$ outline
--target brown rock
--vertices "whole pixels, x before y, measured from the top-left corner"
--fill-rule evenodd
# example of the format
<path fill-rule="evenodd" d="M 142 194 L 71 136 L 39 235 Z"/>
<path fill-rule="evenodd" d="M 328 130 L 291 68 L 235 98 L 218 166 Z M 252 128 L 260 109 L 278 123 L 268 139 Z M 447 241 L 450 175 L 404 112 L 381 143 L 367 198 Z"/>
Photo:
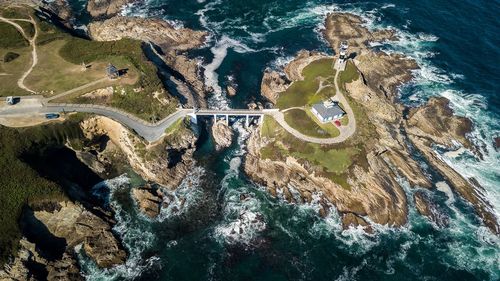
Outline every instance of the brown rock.
<path fill-rule="evenodd" d="M 216 145 L 216 149 L 218 150 L 229 147 L 232 143 L 233 133 L 232 129 L 223 122 L 216 122 L 212 127 L 212 135 Z"/>
<path fill-rule="evenodd" d="M 285 79 L 282 75 L 275 71 L 265 71 L 262 79 L 261 86 L 261 95 L 267 98 L 271 103 L 275 104 L 277 100 L 280 93 L 286 90 L 289 85 Z"/>
<path fill-rule="evenodd" d="M 432 139 L 432 142 L 448 147 L 454 147 L 453 141 L 457 141 L 467 148 L 473 148 L 471 142 L 467 139 L 466 134 L 471 132 L 472 128 L 472 122 L 466 118 L 453 115 L 453 112 L 449 106 L 449 101 L 445 98 L 431 98 L 427 103 L 420 107 L 412 109 L 409 114 L 408 121 L 408 132 L 413 135 L 426 138 Z"/>
<path fill-rule="evenodd" d="M 140 210 L 150 218 L 154 218 L 158 216 L 160 212 L 163 199 L 163 195 L 159 190 L 152 187 L 148 185 L 144 187 L 138 188 L 132 188 L 132 195 L 136 201 Z"/>
<path fill-rule="evenodd" d="M 500 147 L 500 137 L 495 137 L 493 143 L 495 150 L 499 151 L 498 150 Z"/>
<path fill-rule="evenodd" d="M 72 26 L 71 21 L 73 17 L 73 13 L 67 1 L 68 0 L 56 0 L 51 2 L 47 3 L 46 7 L 45 7 L 50 14 L 58 19 L 60 23 L 69 28 L 73 27 Z"/>
<path fill-rule="evenodd" d="M 236 90 L 235 86 L 231 85 L 228 85 L 226 88 L 227 95 L 231 97 L 236 96 Z"/>
<path fill-rule="evenodd" d="M 60 202 L 60 208 L 47 211 L 45 210 L 38 210 L 34 212 L 35 217 L 44 224 L 47 228 L 54 236 L 62 238 L 66 240 L 68 250 L 72 249 L 79 244 L 83 244 L 83 248 L 88 255 L 101 267 L 105 268 L 124 263 L 126 258 L 126 254 L 118 241 L 113 235 L 111 231 L 111 226 L 103 220 L 80 206 L 70 202 Z"/>
<path fill-rule="evenodd" d="M 109 18 L 114 16 L 118 14 L 123 6 L 127 4 L 134 2 L 138 0 L 88 0 L 86 9 L 93 18 Z"/>
<path fill-rule="evenodd" d="M 352 213 L 346 213 L 342 215 L 342 224 L 344 229 L 347 229 L 351 227 L 355 227 L 361 226 L 368 233 L 373 233 L 373 230 L 371 226 L 362 218 Z"/>
<path fill-rule="evenodd" d="M 91 38 L 98 41 L 115 41 L 124 38 L 131 38 L 146 42 L 151 42 L 165 49 L 182 50 L 186 50 L 199 47 L 204 43 L 207 33 L 202 31 L 196 31 L 185 28 L 176 29 L 167 22 L 160 19 L 149 18 L 127 17 L 118 16 L 110 19 L 90 23 L 88 27 Z"/>

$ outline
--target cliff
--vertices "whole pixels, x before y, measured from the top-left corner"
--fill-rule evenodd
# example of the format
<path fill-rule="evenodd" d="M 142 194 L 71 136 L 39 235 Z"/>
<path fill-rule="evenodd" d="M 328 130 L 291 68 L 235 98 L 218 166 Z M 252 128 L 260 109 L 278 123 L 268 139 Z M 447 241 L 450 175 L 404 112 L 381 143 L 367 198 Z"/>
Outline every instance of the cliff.
<path fill-rule="evenodd" d="M 111 151 L 114 147 L 118 148 L 132 168 L 146 180 L 152 181 L 172 189 L 176 188 L 193 166 L 195 162 L 192 156 L 195 150 L 196 135 L 187 124 L 183 121 L 179 124 L 175 124 L 171 131 L 167 133 L 163 139 L 153 144 L 148 144 L 115 121 L 105 117 L 92 117 L 82 122 L 81 127 L 86 138 L 90 140 L 94 139 L 98 139 L 104 136 L 109 137 L 108 144 L 103 145 L 104 149 L 100 154 L 116 154 L 116 152 Z M 97 159 L 103 159 L 101 156 Z"/>

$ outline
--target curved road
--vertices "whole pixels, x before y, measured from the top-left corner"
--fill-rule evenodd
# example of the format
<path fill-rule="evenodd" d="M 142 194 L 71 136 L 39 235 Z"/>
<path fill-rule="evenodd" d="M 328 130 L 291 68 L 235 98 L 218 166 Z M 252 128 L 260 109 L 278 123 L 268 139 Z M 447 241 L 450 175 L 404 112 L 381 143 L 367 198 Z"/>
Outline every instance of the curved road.
<path fill-rule="evenodd" d="M 0 20 L 9 24 L 15 27 L 29 43 L 32 48 L 32 63 L 29 69 L 24 72 L 22 76 L 18 79 L 17 83 L 19 88 L 23 89 L 33 94 L 37 93 L 25 86 L 24 81 L 31 72 L 38 62 L 38 59 L 36 45 L 36 41 L 38 34 L 38 29 L 36 23 L 30 15 L 30 20 L 24 19 L 15 19 L 5 18 L 0 15 Z M 22 21 L 29 22 L 33 25 L 35 32 L 32 38 L 30 38 L 26 34 L 23 28 L 18 24 L 13 21 Z"/>
<path fill-rule="evenodd" d="M 347 100 L 343 94 L 340 90 L 338 86 L 338 79 L 339 71 L 337 71 L 334 78 L 335 89 L 337 94 L 338 100 L 342 104 L 347 115 L 349 120 L 348 125 L 338 128 L 340 132 L 339 136 L 331 138 L 318 138 L 305 135 L 293 128 L 285 121 L 283 112 L 293 108 L 286 109 L 282 111 L 278 111 L 269 113 L 284 129 L 296 137 L 302 140 L 309 142 L 321 144 L 333 144 L 340 143 L 344 141 L 354 134 L 356 130 L 356 120 L 353 112 Z"/>

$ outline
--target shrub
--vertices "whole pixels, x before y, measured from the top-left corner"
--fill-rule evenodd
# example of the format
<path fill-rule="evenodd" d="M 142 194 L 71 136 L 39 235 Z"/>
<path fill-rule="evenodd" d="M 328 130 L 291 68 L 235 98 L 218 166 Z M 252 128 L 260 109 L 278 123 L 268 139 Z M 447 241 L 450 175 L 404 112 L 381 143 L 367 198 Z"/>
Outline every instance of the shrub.
<path fill-rule="evenodd" d="M 19 57 L 20 55 L 16 53 L 12 52 L 7 52 L 4 56 L 4 57 L 3 61 L 7 63 L 12 61 Z"/>

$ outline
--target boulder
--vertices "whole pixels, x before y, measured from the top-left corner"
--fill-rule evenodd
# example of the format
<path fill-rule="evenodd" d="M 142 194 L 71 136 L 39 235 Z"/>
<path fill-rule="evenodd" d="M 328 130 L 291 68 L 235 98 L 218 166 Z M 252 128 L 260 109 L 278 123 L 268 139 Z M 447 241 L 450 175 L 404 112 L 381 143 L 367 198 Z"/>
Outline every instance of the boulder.
<path fill-rule="evenodd" d="M 352 213 L 346 213 L 342 215 L 342 224 L 344 229 L 347 229 L 351 227 L 356 227 L 360 226 L 368 233 L 373 233 L 373 230 L 371 226 L 362 218 Z"/>
<path fill-rule="evenodd" d="M 149 185 L 132 189 L 132 195 L 136 202 L 139 209 L 146 215 L 151 218 L 154 218 L 158 216 L 161 210 L 161 206 L 163 201 L 163 195 L 160 190 Z"/>
<path fill-rule="evenodd" d="M 216 150 L 218 150 L 229 147 L 231 145 L 233 136 L 233 132 L 231 128 L 223 122 L 216 122 L 212 127 L 212 135 L 216 145 Z"/>
<path fill-rule="evenodd" d="M 266 71 L 263 76 L 261 84 L 261 95 L 268 99 L 268 100 L 274 104 L 276 104 L 278 98 L 280 93 L 286 90 L 289 84 L 285 79 L 287 78 L 275 71 Z"/>

